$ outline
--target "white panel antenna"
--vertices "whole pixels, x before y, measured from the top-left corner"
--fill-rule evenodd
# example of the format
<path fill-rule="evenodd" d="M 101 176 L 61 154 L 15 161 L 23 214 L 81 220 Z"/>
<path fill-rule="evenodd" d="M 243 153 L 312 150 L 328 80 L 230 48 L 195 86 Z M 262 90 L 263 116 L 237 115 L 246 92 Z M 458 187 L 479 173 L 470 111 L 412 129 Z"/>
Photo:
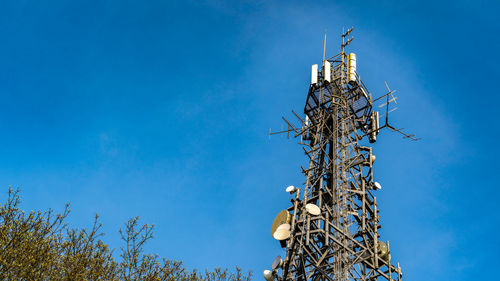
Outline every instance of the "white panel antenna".
<path fill-rule="evenodd" d="M 324 73 L 323 77 L 324 81 L 331 82 L 331 63 L 329 61 L 325 60 L 323 64 L 324 69 Z"/>
<path fill-rule="evenodd" d="M 317 85 L 318 81 L 318 64 L 314 64 L 313 66 L 312 64 L 311 77 L 311 85 Z"/>

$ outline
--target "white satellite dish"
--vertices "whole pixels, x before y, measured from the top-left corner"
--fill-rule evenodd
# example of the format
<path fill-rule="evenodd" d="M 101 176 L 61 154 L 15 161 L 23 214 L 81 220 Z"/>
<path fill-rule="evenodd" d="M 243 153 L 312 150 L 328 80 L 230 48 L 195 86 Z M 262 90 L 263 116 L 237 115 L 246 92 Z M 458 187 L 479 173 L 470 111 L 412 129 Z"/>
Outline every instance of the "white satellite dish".
<path fill-rule="evenodd" d="M 280 241 L 288 239 L 290 237 L 291 233 L 290 229 L 284 228 L 280 228 L 282 229 L 278 229 L 274 232 L 273 236 L 275 239 Z"/>
<path fill-rule="evenodd" d="M 308 205 L 307 203 L 305 207 L 307 212 L 315 216 L 320 215 L 321 211 L 320 209 L 317 205 L 309 203 Z"/>
<path fill-rule="evenodd" d="M 290 193 L 294 193 L 296 189 L 293 185 L 291 185 L 286 188 L 286 192 Z"/>
<path fill-rule="evenodd" d="M 275 232 L 279 230 L 286 230 L 290 231 L 291 227 L 291 225 L 287 223 L 286 223 L 284 224 L 283 224 L 279 226 L 278 227 Z"/>
<path fill-rule="evenodd" d="M 264 277 L 266 281 L 273 281 L 275 279 L 272 271 L 268 270 L 264 270 L 263 273 Z"/>
<path fill-rule="evenodd" d="M 375 189 L 378 190 L 382 189 L 382 187 L 380 183 L 376 182 L 374 182 Z"/>

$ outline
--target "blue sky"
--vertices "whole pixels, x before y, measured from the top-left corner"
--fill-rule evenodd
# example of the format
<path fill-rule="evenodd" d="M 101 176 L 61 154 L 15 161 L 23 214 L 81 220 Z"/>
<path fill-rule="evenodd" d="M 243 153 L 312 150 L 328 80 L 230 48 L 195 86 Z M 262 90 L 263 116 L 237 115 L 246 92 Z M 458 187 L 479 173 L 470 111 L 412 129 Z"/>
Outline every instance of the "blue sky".
<path fill-rule="evenodd" d="M 327 55 L 335 55 L 342 27 L 356 27 L 350 50 L 358 55 L 358 71 L 374 96 L 385 93 L 384 81 L 399 91 L 398 109 L 392 116 L 394 123 L 423 138 L 418 142 L 410 142 L 391 132 L 383 132 L 374 146 L 376 156 L 375 177 L 384 187 L 377 195 L 382 218 L 382 239 L 390 240 L 393 258 L 402 264 L 406 280 L 462 280 L 491 279 L 497 270 L 499 246 L 498 185 L 498 94 L 499 3 L 492 1 L 332 1 L 152 1 L 3 1 L 0 5 L 0 151 L 0 184 L 4 189 L 0 197 L 3 201 L 9 185 L 23 187 L 24 209 L 62 209 L 66 202 L 71 202 L 71 225 L 88 228 L 95 213 L 101 214 L 106 240 L 112 247 L 120 248 L 118 230 L 128 218 L 139 215 L 144 223 L 156 224 L 156 239 L 149 244 L 149 250 L 170 258 L 184 260 L 188 267 L 201 269 L 236 265 L 255 272 L 256 280 L 282 250 L 268 232 L 275 214 L 289 204 L 286 185 L 301 185 L 304 180 L 299 170 L 305 159 L 294 139 L 268 138 L 269 128 L 281 129 L 281 116 L 291 116 L 291 109 L 301 113 L 307 92 L 311 64 L 321 63 L 324 29 L 328 30 Z"/>

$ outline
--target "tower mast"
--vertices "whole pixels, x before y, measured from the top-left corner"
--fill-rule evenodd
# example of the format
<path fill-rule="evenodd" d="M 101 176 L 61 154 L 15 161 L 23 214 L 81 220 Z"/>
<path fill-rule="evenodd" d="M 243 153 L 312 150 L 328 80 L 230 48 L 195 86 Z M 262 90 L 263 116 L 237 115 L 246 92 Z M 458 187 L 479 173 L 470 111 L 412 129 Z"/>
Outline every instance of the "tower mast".
<path fill-rule="evenodd" d="M 376 192 L 381 188 L 380 184 L 374 181 L 373 164 L 376 159 L 370 144 L 376 141 L 378 133 L 382 128 L 387 127 L 414 140 L 413 135 L 408 135 L 387 124 L 379 126 L 379 113 L 373 110 L 374 101 L 356 71 L 356 57 L 354 53 L 346 54 L 345 49 L 353 39 L 348 37 L 353 28 L 343 32 L 339 54 L 327 59 L 323 56 L 322 68 L 318 70 L 318 65 L 313 65 L 311 80 L 302 117 L 294 112 L 299 121 L 299 125 L 295 126 L 287 120 L 288 130 L 276 133 L 293 132 L 299 138 L 309 162 L 309 166 L 301 169 L 306 178 L 304 189 L 289 186 L 286 191 L 294 195 L 291 206 L 279 214 L 272 226 L 271 233 L 286 250 L 286 255 L 283 259 L 279 256 L 273 263 L 272 270 L 265 270 L 264 275 L 267 280 L 289 281 L 294 280 L 402 280 L 402 272 L 399 264 L 393 265 L 388 241 L 381 241 L 378 231 L 381 227 L 377 204 Z M 389 100 L 390 92 L 382 97 L 387 97 L 387 104 L 396 99 Z"/>

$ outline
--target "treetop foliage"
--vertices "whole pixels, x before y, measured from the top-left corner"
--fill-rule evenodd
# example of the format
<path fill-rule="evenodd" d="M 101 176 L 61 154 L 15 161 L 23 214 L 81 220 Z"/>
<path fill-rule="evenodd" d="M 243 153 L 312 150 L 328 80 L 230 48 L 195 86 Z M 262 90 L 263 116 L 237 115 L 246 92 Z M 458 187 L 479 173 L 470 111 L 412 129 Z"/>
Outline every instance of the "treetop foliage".
<path fill-rule="evenodd" d="M 196 270 L 189 270 L 185 268 L 182 262 L 161 258 L 157 254 L 144 254 L 144 246 L 153 236 L 153 226 L 145 224 L 141 225 L 138 217 L 132 218 L 126 223 L 124 229 L 119 230 L 124 245 L 120 249 L 120 253 L 118 261 L 113 258 L 113 251 L 100 238 L 104 235 L 100 230 L 102 226 L 96 215 L 91 229 L 72 229 L 64 222 L 71 211 L 67 203 L 62 213 L 55 213 L 50 209 L 44 212 L 34 211 L 27 213 L 20 209 L 20 190 L 9 188 L 7 201 L 0 208 L 0 280 L 103 280 L 130 281 L 134 280 L 163 281 L 251 281 L 251 273 L 245 274 L 237 266 L 233 273 L 227 269 L 216 268 L 211 271 L 207 270 L 203 273 Z"/>

